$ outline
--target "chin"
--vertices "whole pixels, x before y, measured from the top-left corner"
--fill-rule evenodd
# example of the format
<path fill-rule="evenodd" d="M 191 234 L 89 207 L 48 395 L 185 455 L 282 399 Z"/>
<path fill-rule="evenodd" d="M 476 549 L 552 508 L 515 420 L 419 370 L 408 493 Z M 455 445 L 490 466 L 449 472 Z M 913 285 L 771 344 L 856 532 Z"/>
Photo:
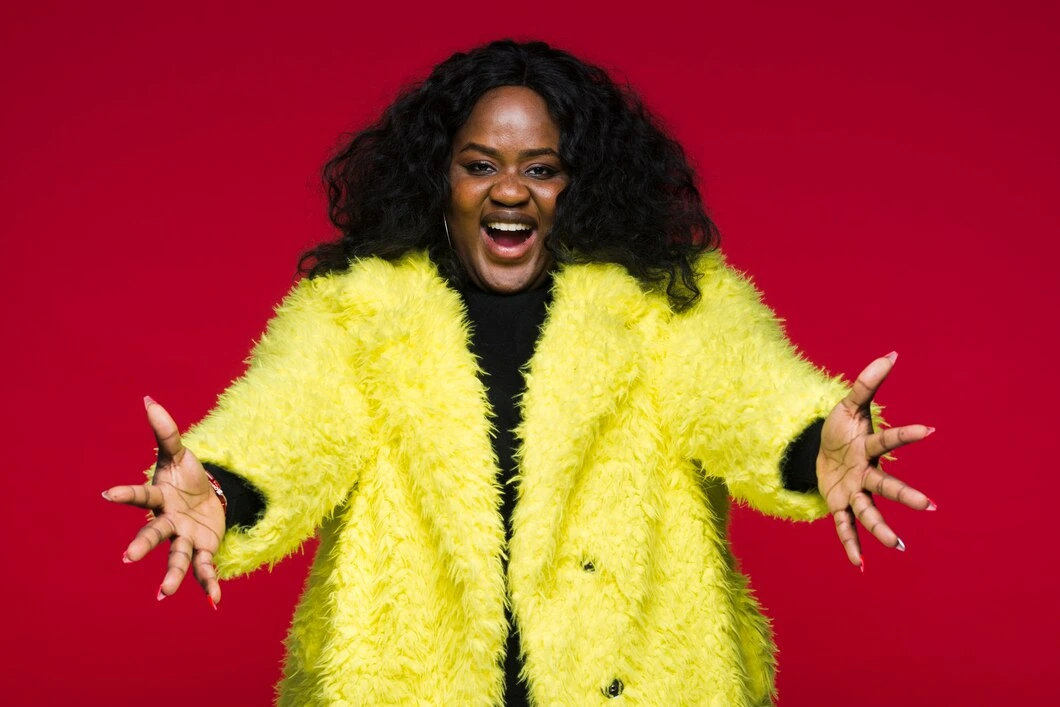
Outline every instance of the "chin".
<path fill-rule="evenodd" d="M 547 268 L 535 269 L 487 268 L 476 273 L 474 279 L 481 288 L 487 291 L 502 294 L 513 294 L 533 288 L 544 280 Z"/>

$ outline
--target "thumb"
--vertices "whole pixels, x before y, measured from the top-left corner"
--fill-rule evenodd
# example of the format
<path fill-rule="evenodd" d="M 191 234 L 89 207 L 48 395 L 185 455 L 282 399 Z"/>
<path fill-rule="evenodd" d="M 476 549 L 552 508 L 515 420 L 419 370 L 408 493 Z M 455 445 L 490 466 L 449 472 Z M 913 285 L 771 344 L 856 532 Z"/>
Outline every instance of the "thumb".
<path fill-rule="evenodd" d="M 144 396 L 144 403 L 148 420 L 156 439 L 158 448 L 158 458 L 159 464 L 176 459 L 184 452 L 178 428 L 174 420 L 164 408 L 149 396 Z"/>
<path fill-rule="evenodd" d="M 853 409 L 865 409 L 870 405 L 878 389 L 892 369 L 897 358 L 897 352 L 891 352 L 885 356 L 875 359 L 859 374 L 847 396 L 843 399 L 843 403 Z"/>

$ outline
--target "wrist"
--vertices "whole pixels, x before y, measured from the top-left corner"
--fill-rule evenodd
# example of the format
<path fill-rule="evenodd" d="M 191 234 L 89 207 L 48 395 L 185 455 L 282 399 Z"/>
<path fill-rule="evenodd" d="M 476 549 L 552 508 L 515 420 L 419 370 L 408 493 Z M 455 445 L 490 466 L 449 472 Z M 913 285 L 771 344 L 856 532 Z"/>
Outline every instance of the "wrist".
<path fill-rule="evenodd" d="M 208 470 L 204 469 L 207 480 L 211 487 L 212 491 L 216 496 L 220 502 L 223 514 L 227 517 L 227 512 L 228 504 L 227 499 L 220 484 L 217 480 Z"/>

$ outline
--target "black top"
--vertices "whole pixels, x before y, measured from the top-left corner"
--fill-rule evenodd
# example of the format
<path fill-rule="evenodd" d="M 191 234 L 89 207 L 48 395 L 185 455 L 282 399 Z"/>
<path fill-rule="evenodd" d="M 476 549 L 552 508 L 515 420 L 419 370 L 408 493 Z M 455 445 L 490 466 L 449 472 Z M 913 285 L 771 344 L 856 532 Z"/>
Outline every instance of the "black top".
<path fill-rule="evenodd" d="M 552 294 L 548 286 L 510 295 L 501 295 L 470 288 L 462 292 L 471 326 L 471 351 L 478 357 L 494 418 L 495 433 L 492 441 L 498 464 L 503 491 L 501 511 L 507 534 L 510 538 L 512 513 L 516 499 L 514 455 L 518 446 L 514 431 L 521 421 L 521 409 L 518 402 L 525 387 L 522 369 L 531 358 Z M 520 654 L 518 628 L 506 602 L 506 614 L 510 626 L 505 659 L 505 707 L 521 707 L 529 704 L 526 685 L 518 678 L 523 666 Z"/>
<path fill-rule="evenodd" d="M 518 446 L 513 432 L 521 421 L 521 409 L 518 403 L 526 385 L 521 370 L 531 359 L 551 296 L 548 287 L 509 295 L 500 295 L 476 289 L 468 289 L 462 293 L 471 325 L 471 350 L 478 360 L 483 373 L 483 381 L 494 416 L 495 433 L 493 443 L 504 491 L 501 511 L 509 537 L 511 516 L 515 501 L 515 487 L 511 482 L 515 474 L 514 455 Z"/>
<path fill-rule="evenodd" d="M 502 295 L 471 288 L 461 292 L 471 327 L 471 350 L 478 359 L 494 418 L 495 433 L 492 440 L 503 490 L 501 512 L 507 535 L 511 532 L 510 522 L 516 499 L 514 456 L 518 446 L 514 431 L 521 421 L 521 410 L 518 402 L 525 385 L 522 369 L 530 360 L 551 299 L 550 282 L 543 287 L 511 295 Z M 780 469 L 785 489 L 807 493 L 817 488 L 815 464 L 823 421 L 819 420 L 808 426 L 789 446 Z M 265 503 L 259 491 L 241 477 L 217 465 L 204 463 L 220 484 L 228 502 L 226 517 L 226 527 L 251 526 L 264 511 Z M 518 677 L 522 667 L 517 626 L 506 607 L 510 628 L 505 663 L 506 686 L 505 703 L 506 707 L 521 707 L 529 704 L 526 687 Z"/>

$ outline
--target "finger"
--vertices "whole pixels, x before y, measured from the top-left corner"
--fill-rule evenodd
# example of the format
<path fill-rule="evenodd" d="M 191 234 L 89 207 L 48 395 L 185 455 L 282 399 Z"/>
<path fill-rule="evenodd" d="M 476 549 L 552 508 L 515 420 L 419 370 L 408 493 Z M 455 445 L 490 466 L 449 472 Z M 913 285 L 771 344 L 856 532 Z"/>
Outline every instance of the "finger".
<path fill-rule="evenodd" d="M 161 491 L 157 486 L 142 484 L 144 485 L 126 485 L 113 487 L 103 492 L 103 497 L 113 502 L 154 510 L 160 509 L 163 504 L 163 496 Z"/>
<path fill-rule="evenodd" d="M 910 486 L 900 479 L 890 475 L 877 468 L 873 468 L 866 475 L 864 481 L 864 489 L 876 495 L 902 504 L 917 510 L 927 510 L 931 505 L 931 500 L 920 491 Z"/>
<path fill-rule="evenodd" d="M 905 549 L 898 537 L 890 527 L 885 522 L 882 515 L 867 493 L 861 492 L 855 494 L 852 500 L 851 508 L 862 525 L 880 542 L 887 547 Z"/>
<path fill-rule="evenodd" d="M 193 562 L 193 573 L 206 593 L 211 604 L 215 609 L 221 598 L 221 592 L 215 568 L 212 562 L 212 553 L 201 548 L 195 554 Z"/>
<path fill-rule="evenodd" d="M 160 592 L 166 596 L 170 596 L 176 592 L 184 578 L 192 560 L 193 546 L 189 538 L 178 536 L 172 541 L 169 554 L 167 572 L 160 587 Z"/>
<path fill-rule="evenodd" d="M 908 425 L 900 427 L 886 429 L 868 436 L 865 442 L 866 456 L 872 459 L 877 459 L 887 453 L 908 444 L 920 441 L 933 433 L 935 428 L 920 425 Z"/>
<path fill-rule="evenodd" d="M 131 561 L 137 561 L 145 556 L 165 540 L 177 534 L 176 529 L 168 515 L 163 515 L 146 524 L 137 534 L 126 550 L 125 557 Z"/>
<path fill-rule="evenodd" d="M 856 566 L 862 566 L 861 555 L 861 548 L 853 514 L 849 508 L 833 512 L 837 534 L 843 545 L 850 562 Z"/>
<path fill-rule="evenodd" d="M 878 389 L 885 379 L 892 368 L 897 357 L 897 353 L 892 353 L 874 360 L 859 374 L 851 390 L 844 399 L 845 404 L 856 409 L 868 408 Z"/>
<path fill-rule="evenodd" d="M 149 397 L 144 397 L 148 421 L 156 438 L 160 465 L 164 461 L 173 460 L 178 462 L 183 449 L 178 428 L 175 422 L 166 410 L 159 404 Z"/>

